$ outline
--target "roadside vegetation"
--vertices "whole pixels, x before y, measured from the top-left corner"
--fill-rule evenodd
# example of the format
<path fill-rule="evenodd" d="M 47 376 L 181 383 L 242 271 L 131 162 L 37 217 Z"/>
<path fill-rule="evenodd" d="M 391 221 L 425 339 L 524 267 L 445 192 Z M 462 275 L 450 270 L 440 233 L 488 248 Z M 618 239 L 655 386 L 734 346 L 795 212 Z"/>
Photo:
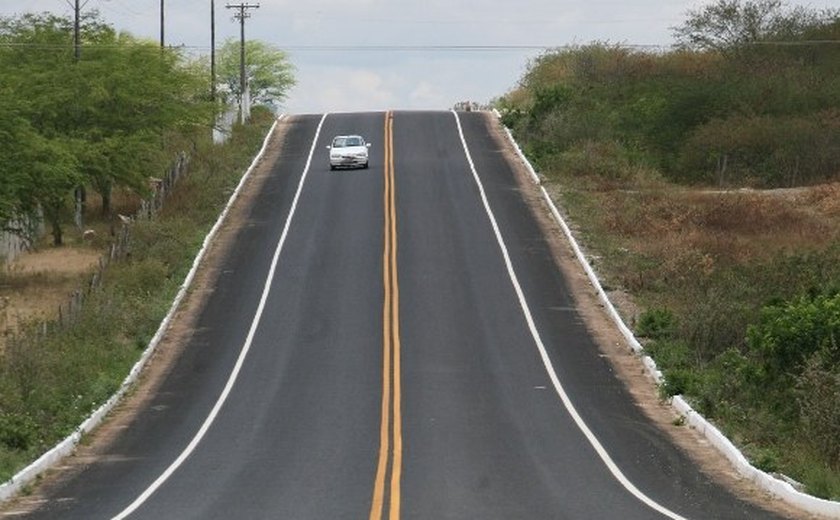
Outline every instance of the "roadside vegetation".
<path fill-rule="evenodd" d="M 250 125 L 235 127 L 230 139 L 224 145 L 214 145 L 206 140 L 197 143 L 190 172 L 176 187 L 176 191 L 155 220 L 132 222 L 129 256 L 125 260 L 112 264 L 106 272 L 104 285 L 87 299 L 76 322 L 65 328 L 48 328 L 47 335 L 42 335 L 40 322 L 24 325 L 14 339 L 8 342 L 0 360 L 0 481 L 4 481 L 74 430 L 91 412 L 115 392 L 154 334 L 185 277 L 202 242 L 247 166 L 257 152 L 274 117 L 268 110 L 254 110 Z"/>
<path fill-rule="evenodd" d="M 94 16 L 88 16 L 83 23 L 85 43 L 77 60 L 74 53 L 72 21 L 47 14 L 0 20 L 0 110 L 0 175 L 3 179 L 0 195 L 0 222 L 6 228 L 35 240 L 34 229 L 21 229 L 19 225 L 46 221 L 55 245 L 62 245 L 66 219 L 75 189 L 87 189 L 101 196 L 103 213 L 109 214 L 111 193 L 115 187 L 129 188 L 140 194 L 148 192 L 148 177 L 159 177 L 182 145 L 175 136 L 206 126 L 212 120 L 214 107 L 209 101 L 209 83 L 175 51 L 163 51 L 152 42 L 138 40 L 127 34 L 119 34 Z"/>
<path fill-rule="evenodd" d="M 47 14 L 0 18 L 0 131 L 0 229 L 25 237 L 34 249 L 67 251 L 67 262 L 79 256 L 83 264 L 98 252 L 104 253 L 123 224 L 130 228 L 126 255 L 106 269 L 102 284 L 89 294 L 75 319 L 60 326 L 20 313 L 12 330 L 3 330 L 0 345 L 0 483 L 4 481 L 70 433 L 117 389 L 158 327 L 206 235 L 274 121 L 274 114 L 264 106 L 253 107 L 249 123 L 235 126 L 224 144 L 214 144 L 210 132 L 219 106 L 210 100 L 209 73 L 203 61 L 190 61 L 179 53 L 113 30 L 94 13 L 83 18 L 81 55 L 75 59 L 72 21 Z M 123 223 L 116 213 L 132 214 L 156 181 L 181 151 L 190 155 L 189 172 L 182 176 L 155 219 Z M 0 290 L 66 291 L 74 278 L 48 271 L 4 270 L 0 261 Z M 282 99 L 292 79 L 287 65 L 274 84 L 264 73 L 257 98 L 263 104 Z M 87 206 L 80 212 L 86 227 L 74 224 L 75 193 L 86 192 Z M 2 298 L 4 314 L 19 313 L 21 304 L 14 296 Z M 284 59 L 280 52 L 269 49 L 275 66 Z M 94 228 L 93 239 L 83 241 L 83 229 Z M 46 223 L 48 238 L 37 234 Z"/>
<path fill-rule="evenodd" d="M 570 216 L 610 290 L 630 293 L 642 311 L 624 313 L 665 375 L 664 396 L 684 394 L 698 410 L 724 430 L 760 468 L 789 475 L 804 484 L 808 493 L 840 500 L 840 36 L 840 13 L 789 6 L 776 0 L 721 0 L 689 13 L 686 21 L 673 31 L 679 45 L 662 53 L 602 43 L 552 51 L 533 61 L 518 87 L 496 102 L 505 120 Z"/>

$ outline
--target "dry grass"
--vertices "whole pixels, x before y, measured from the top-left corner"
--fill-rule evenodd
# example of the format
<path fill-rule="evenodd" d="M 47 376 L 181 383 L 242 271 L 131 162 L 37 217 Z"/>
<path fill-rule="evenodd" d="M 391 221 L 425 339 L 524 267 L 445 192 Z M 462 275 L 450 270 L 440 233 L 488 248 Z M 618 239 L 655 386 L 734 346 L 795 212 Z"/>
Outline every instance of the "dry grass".
<path fill-rule="evenodd" d="M 645 257 L 662 259 L 662 269 L 687 274 L 699 270 L 707 274 L 720 262 L 744 265 L 770 257 L 783 250 L 819 249 L 840 238 L 840 184 L 793 190 L 710 192 L 706 191 L 662 190 L 647 192 L 609 192 L 597 194 L 599 206 L 603 209 L 603 224 L 609 233 L 622 237 L 625 247 Z"/>
<path fill-rule="evenodd" d="M 840 182 L 817 186 L 802 192 L 795 198 L 801 203 L 811 208 L 819 215 L 831 220 L 834 224 L 834 229 L 837 230 L 840 223 Z"/>
<path fill-rule="evenodd" d="M 95 230 L 94 238 L 85 240 L 81 231 L 71 228 L 65 230 L 65 245 L 58 248 L 50 246 L 47 242 L 38 244 L 35 250 L 24 254 L 5 267 L 0 266 L 0 352 L 2 352 L 6 337 L 19 331 L 24 324 L 56 319 L 60 305 L 67 303 L 71 294 L 82 286 L 96 269 L 100 258 L 106 252 L 113 229 L 112 220 L 101 216 L 101 198 L 94 193 L 88 193 L 85 228 Z M 139 197 L 130 191 L 119 190 L 114 193 L 112 200 L 113 215 L 119 214 L 132 215 L 139 207 Z"/>
<path fill-rule="evenodd" d="M 57 316 L 59 306 L 67 302 L 71 294 L 81 285 L 97 266 L 101 251 L 82 246 L 78 247 L 69 246 L 60 248 L 44 248 L 23 255 L 5 269 L 0 275 L 0 352 L 3 347 L 5 337 L 18 331 L 22 324 L 52 319 Z"/>
<path fill-rule="evenodd" d="M 758 466 L 789 474 L 806 484 L 808 491 L 822 497 L 840 497 L 838 469 L 823 453 L 808 453 L 812 443 L 793 405 L 795 391 L 776 386 L 774 395 L 755 388 L 750 375 L 764 370 L 747 340 L 750 327 L 759 323 L 762 310 L 772 302 L 794 301 L 802 295 L 834 290 L 840 282 L 837 251 L 840 246 L 840 182 L 790 189 L 721 191 L 689 189 L 665 183 L 631 189 L 596 190 L 592 179 L 567 178 L 553 186 L 595 259 L 597 268 L 613 291 L 626 291 L 638 309 L 624 315 L 634 328 L 643 314 L 659 312 L 671 317 L 665 333 L 647 346 L 670 382 L 663 391 L 688 394 L 699 411 L 722 426 Z M 789 376 L 793 382 L 798 376 L 792 369 Z M 796 454 L 808 452 L 807 460 Z"/>

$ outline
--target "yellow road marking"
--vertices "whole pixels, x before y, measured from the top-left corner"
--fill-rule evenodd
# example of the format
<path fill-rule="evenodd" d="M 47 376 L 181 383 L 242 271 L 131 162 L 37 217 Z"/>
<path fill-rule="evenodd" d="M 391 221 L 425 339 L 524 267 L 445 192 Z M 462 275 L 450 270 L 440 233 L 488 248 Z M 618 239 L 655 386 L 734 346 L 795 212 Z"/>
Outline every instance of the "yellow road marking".
<path fill-rule="evenodd" d="M 392 235 L 391 252 L 392 306 L 391 316 L 393 324 L 393 413 L 393 452 L 390 499 L 391 499 L 390 520 L 398 520 L 400 516 L 400 506 L 401 502 L 400 487 L 402 468 L 402 429 L 401 406 L 401 354 L 399 310 L 399 291 L 397 261 L 397 234 L 395 190 L 394 183 L 393 126 L 393 114 L 391 114 L 390 120 L 389 143 L 390 152 L 389 156 L 391 180 L 390 187 L 391 237 Z"/>
<path fill-rule="evenodd" d="M 396 223 L 393 146 L 393 114 L 389 112 L 385 115 L 384 146 L 384 220 L 383 274 L 384 292 L 383 315 L 383 389 L 381 411 L 380 446 L 374 490 L 369 520 L 381 520 L 385 504 L 385 484 L 390 463 L 391 476 L 388 500 L 389 520 L 398 520 L 400 515 L 400 484 L 402 469 L 402 441 L 399 315 L 399 294 L 397 270 Z"/>

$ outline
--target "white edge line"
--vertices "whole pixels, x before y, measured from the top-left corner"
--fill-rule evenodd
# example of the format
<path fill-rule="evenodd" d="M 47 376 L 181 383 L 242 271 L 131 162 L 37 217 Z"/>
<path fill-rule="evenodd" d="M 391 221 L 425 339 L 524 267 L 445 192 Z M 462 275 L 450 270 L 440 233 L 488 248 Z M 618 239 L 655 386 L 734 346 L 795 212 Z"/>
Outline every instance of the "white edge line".
<path fill-rule="evenodd" d="M 198 431 L 187 446 L 156 480 L 127 507 L 111 520 L 121 520 L 127 517 L 137 509 L 164 484 L 192 453 L 201 441 L 215 420 L 234 386 L 252 344 L 253 339 L 260 322 L 283 247 L 286 240 L 311 163 L 312 159 L 323 124 L 328 114 L 326 112 L 321 118 L 314 137 L 306 164 L 299 183 L 282 232 L 277 244 L 260 300 L 245 341 L 232 371 L 218 399 Z"/>
<path fill-rule="evenodd" d="M 686 419 L 687 424 L 702 433 L 706 439 L 732 463 L 740 474 L 752 481 L 761 488 L 809 513 L 840 519 L 840 502 L 821 499 L 795 489 L 792 485 L 773 476 L 753 466 L 738 448 L 717 428 L 692 408 L 682 396 L 676 396 L 671 399 L 671 406 Z M 509 129 L 503 126 L 509 140 L 515 147 L 520 159 L 532 174 L 532 180 L 540 187 L 543 197 L 555 219 L 561 227 L 572 247 L 579 262 L 586 272 L 590 282 L 597 292 L 608 313 L 632 349 L 642 357 L 643 364 L 657 383 L 661 384 L 664 380 L 653 359 L 645 354 L 642 346 L 621 317 L 605 292 L 598 278 L 557 207 L 540 181 L 531 164 L 513 137 Z M 494 110 L 496 117 L 500 118 L 499 112 Z"/>
<path fill-rule="evenodd" d="M 261 148 L 244 174 L 216 222 L 205 238 L 202 247 L 198 253 L 167 314 L 162 321 L 149 344 L 115 393 L 97 409 L 72 433 L 36 460 L 0 486 L 0 503 L 12 498 L 24 487 L 45 471 L 53 467 L 66 457 L 72 454 L 84 434 L 88 433 L 95 429 L 135 383 L 149 359 L 156 349 L 186 293 L 206 252 L 247 180 L 264 154 L 270 140 L 279 121 L 284 120 L 286 114 L 279 116 L 267 133 Z"/>
<path fill-rule="evenodd" d="M 477 186 L 486 212 L 493 229 L 512 283 L 532 337 L 539 351 L 542 361 L 556 391 L 570 416 L 616 480 L 628 491 L 641 502 L 663 515 L 675 520 L 685 520 L 685 518 L 661 505 L 640 491 L 621 471 L 600 442 L 584 421 L 577 411 L 564 389 L 555 371 L 531 314 L 530 309 L 520 285 L 503 238 L 484 190 L 483 185 L 478 175 L 468 148 L 457 112 L 452 111 L 457 124 L 458 130 L 465 154 Z"/>

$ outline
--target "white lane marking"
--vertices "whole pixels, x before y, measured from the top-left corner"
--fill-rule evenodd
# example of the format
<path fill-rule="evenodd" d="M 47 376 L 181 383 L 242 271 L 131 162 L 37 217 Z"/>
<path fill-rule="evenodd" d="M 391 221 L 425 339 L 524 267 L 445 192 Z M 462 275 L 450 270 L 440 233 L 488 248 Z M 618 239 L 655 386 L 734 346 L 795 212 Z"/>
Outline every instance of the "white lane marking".
<path fill-rule="evenodd" d="M 139 508 L 148 498 L 160 488 L 194 451 L 212 425 L 229 395 L 237 379 L 246 357 L 250 349 L 264 309 L 282 249 L 287 237 L 290 226 L 307 176 L 322 127 L 328 113 L 322 116 L 316 131 L 305 167 L 298 185 L 283 231 L 276 247 L 270 268 L 267 275 L 260 301 L 241 351 L 224 388 L 214 406 L 196 434 L 187 446 L 165 471 L 133 502 L 111 520 L 122 520 L 126 518 Z"/>
<path fill-rule="evenodd" d="M 466 141 L 458 114 L 452 111 L 455 118 L 462 145 L 475 181 L 478 187 L 481 198 L 503 256 L 506 267 L 533 339 L 539 351 L 544 366 L 557 393 L 571 417 L 614 477 L 620 484 L 640 501 L 663 515 L 675 520 L 686 520 L 685 518 L 659 504 L 639 490 L 620 470 L 598 439 L 585 423 L 571 401 L 559 380 L 539 334 L 515 272 L 506 246 L 493 212 L 490 207 L 483 185 L 478 175 Z"/>

